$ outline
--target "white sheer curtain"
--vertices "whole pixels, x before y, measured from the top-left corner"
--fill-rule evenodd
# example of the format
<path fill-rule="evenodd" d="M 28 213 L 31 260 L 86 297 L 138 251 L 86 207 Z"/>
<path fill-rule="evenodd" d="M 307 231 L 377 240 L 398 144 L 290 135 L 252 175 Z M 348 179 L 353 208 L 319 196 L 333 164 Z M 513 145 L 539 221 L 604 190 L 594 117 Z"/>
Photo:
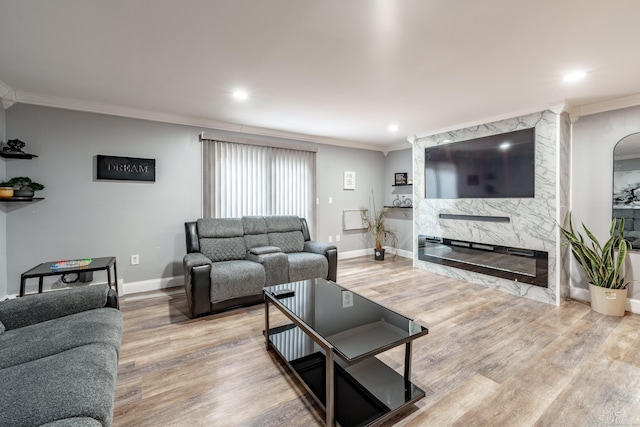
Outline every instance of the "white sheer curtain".
<path fill-rule="evenodd" d="M 305 218 L 311 228 L 315 228 L 315 152 L 203 139 L 203 195 L 204 217 L 226 218 L 247 215 L 295 215 Z"/>

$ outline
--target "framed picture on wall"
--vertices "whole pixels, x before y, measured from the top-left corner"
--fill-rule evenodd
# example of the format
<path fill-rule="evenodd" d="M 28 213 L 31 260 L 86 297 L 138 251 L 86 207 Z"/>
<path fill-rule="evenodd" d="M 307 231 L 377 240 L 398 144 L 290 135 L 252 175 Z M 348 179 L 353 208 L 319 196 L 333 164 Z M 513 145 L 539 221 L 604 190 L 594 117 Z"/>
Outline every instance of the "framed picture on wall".
<path fill-rule="evenodd" d="M 395 173 L 395 185 L 406 185 L 408 182 L 408 173 Z"/>
<path fill-rule="evenodd" d="M 356 175 L 354 171 L 346 171 L 344 172 L 343 185 L 343 189 L 346 190 L 355 190 L 355 181 Z"/>

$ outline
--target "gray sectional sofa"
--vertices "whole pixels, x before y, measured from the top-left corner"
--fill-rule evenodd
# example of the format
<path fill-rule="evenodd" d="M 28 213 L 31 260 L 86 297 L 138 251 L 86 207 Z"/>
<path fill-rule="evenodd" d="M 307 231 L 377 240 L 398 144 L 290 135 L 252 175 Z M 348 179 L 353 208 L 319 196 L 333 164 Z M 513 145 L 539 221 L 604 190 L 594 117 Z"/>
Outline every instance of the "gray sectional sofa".
<path fill-rule="evenodd" d="M 185 223 L 187 253 L 183 260 L 186 293 L 192 317 L 224 310 L 237 306 L 260 303 L 262 299 L 262 287 L 321 277 L 335 282 L 337 271 L 337 250 L 335 246 L 311 240 L 306 219 L 295 216 L 247 216 L 240 218 L 214 219 L 210 218 Z"/>
<path fill-rule="evenodd" d="M 122 331 L 122 317 L 117 308 L 117 295 L 105 284 L 86 286 L 32 295 L 0 302 L 0 403 L 0 427 L 38 426 L 59 427 L 90 426 L 108 426 L 112 424 L 118 360 Z"/>

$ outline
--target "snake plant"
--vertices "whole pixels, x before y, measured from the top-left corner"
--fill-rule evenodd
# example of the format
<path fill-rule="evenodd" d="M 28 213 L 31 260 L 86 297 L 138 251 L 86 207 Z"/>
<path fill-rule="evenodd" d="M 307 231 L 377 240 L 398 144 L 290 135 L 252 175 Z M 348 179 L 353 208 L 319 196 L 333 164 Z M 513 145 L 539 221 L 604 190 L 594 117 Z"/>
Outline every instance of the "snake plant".
<path fill-rule="evenodd" d="M 571 214 L 569 215 L 567 228 L 560 226 L 560 230 L 567 241 L 576 260 L 583 268 L 593 286 L 616 289 L 625 289 L 629 283 L 625 280 L 623 267 L 628 251 L 631 247 L 631 243 L 623 238 L 624 218 L 618 219 L 613 219 L 609 234 L 609 239 L 602 245 L 589 229 L 583 223 L 582 226 L 587 237 L 586 239 L 581 233 L 574 230 Z"/>

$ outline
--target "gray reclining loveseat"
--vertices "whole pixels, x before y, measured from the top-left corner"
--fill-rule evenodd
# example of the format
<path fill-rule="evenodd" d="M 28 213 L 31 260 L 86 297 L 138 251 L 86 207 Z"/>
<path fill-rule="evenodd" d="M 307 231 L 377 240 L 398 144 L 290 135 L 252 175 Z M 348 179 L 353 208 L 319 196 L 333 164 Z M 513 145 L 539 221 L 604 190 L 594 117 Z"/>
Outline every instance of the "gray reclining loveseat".
<path fill-rule="evenodd" d="M 183 260 L 186 293 L 192 317 L 220 311 L 236 306 L 260 303 L 262 299 L 262 287 L 320 277 L 336 281 L 337 265 L 337 247 L 311 240 L 306 220 L 295 216 L 269 216 L 265 217 L 249 216 L 248 217 L 219 219 L 207 218 L 185 223 L 187 253 Z"/>

